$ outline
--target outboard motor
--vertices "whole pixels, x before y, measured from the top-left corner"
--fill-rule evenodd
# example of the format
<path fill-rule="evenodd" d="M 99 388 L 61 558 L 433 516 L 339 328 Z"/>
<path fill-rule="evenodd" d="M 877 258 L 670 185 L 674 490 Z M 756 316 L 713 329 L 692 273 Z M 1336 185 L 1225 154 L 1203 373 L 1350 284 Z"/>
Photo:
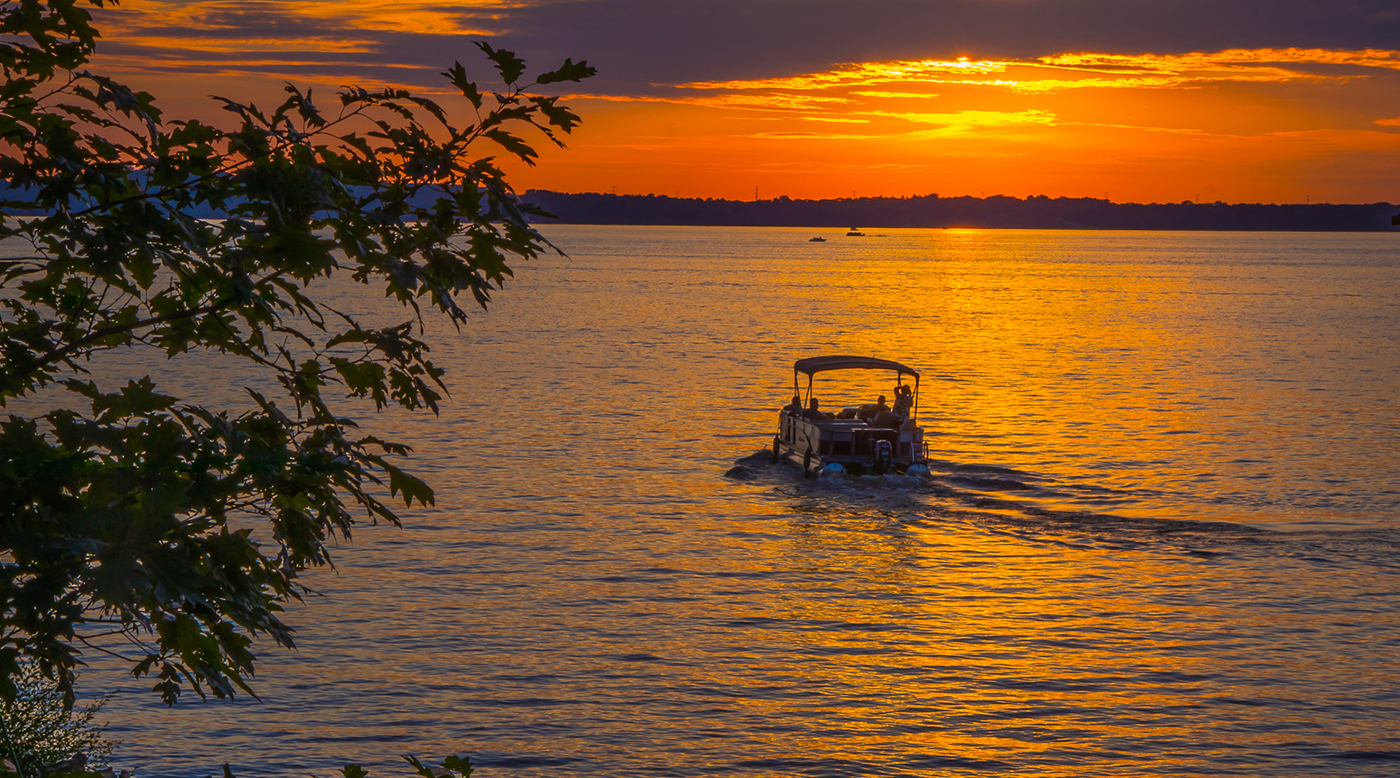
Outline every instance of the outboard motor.
<path fill-rule="evenodd" d="M 874 474 L 879 475 L 892 471 L 893 461 L 892 447 L 889 441 L 883 440 L 873 441 L 873 456 L 874 464 L 873 468 Z"/>

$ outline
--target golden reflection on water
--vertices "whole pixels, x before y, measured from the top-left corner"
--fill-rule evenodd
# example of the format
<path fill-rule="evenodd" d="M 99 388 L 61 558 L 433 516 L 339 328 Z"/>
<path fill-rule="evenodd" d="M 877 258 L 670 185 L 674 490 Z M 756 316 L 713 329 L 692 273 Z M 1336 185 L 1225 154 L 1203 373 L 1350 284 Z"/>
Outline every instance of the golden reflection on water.
<path fill-rule="evenodd" d="M 961 526 L 872 527 L 868 520 L 840 519 L 796 525 L 786 563 L 815 577 L 796 591 L 774 592 L 772 607 L 748 616 L 789 625 L 796 635 L 775 634 L 767 621 L 744 632 L 740 642 L 761 655 L 767 642 L 780 641 L 792 687 L 833 690 L 843 703 L 835 709 L 806 699 L 748 698 L 743 706 L 764 719 L 813 719 L 812 728 L 841 736 L 805 745 L 837 762 L 856 762 L 886 748 L 896 736 L 904 749 L 927 748 L 964 759 L 996 760 L 1022 766 L 1071 744 L 1088 749 L 1116 739 L 1181 738 L 1184 709 L 1199 709 L 1214 696 L 1255 697 L 1258 692 L 1222 684 L 1221 641 L 1228 646 L 1233 636 L 1288 630 L 1312 619 L 1302 615 L 1287 623 L 1210 604 L 1202 594 L 1201 568 L 1184 568 L 1179 559 L 1140 555 L 1125 559 L 1102 549 L 1045 548 L 1006 533 L 975 532 Z M 1256 671 L 1286 679 L 1316 674 L 1315 657 L 1281 662 L 1266 654 L 1248 656 Z M 1236 581 L 1222 588 L 1262 589 L 1249 595 L 1267 599 L 1281 581 Z M 1246 739 L 1263 744 L 1278 739 L 1263 731 Z M 1383 728 L 1373 728 L 1362 740 L 1383 739 Z M 958 724 L 963 719 L 980 723 L 971 734 Z M 1172 762 L 1154 758 L 1153 773 Z M 1262 647 L 1245 645 L 1241 653 L 1248 655 Z M 786 742 L 787 753 L 803 750 Z"/>
<path fill-rule="evenodd" d="M 1165 236 L 898 230 L 858 243 L 806 244 L 809 231 L 574 228 L 550 231 L 573 257 L 530 264 L 464 336 L 440 334 L 436 358 L 458 382 L 442 418 L 365 414 L 364 425 L 414 442 L 420 469 L 439 489 L 438 507 L 409 516 L 405 531 L 367 530 L 337 554 L 341 572 L 315 581 L 328 598 L 298 612 L 300 652 L 266 656 L 257 682 L 265 704 L 160 709 L 135 690 L 111 706 L 141 724 L 116 732 L 159 778 L 173 765 L 259 759 L 289 772 L 326 772 L 347 754 L 384 773 L 397 753 L 475 752 L 483 775 L 931 775 L 968 773 L 1034 775 L 1386 775 L 1395 762 L 1336 756 L 1348 752 L 1394 753 L 1400 600 L 1394 585 L 1395 437 L 1397 274 L 1379 237 L 1322 238 L 1290 255 L 1279 236 Z M 807 482 L 757 456 L 791 387 L 793 359 L 823 352 L 895 357 L 923 372 L 921 411 L 941 467 L 934 481 Z M 819 383 L 819 396 L 861 398 L 889 387 L 889 376 Z M 198 732 L 200 753 L 171 755 L 169 742 Z M 1331 531 L 1285 535 L 1242 524 Z"/>

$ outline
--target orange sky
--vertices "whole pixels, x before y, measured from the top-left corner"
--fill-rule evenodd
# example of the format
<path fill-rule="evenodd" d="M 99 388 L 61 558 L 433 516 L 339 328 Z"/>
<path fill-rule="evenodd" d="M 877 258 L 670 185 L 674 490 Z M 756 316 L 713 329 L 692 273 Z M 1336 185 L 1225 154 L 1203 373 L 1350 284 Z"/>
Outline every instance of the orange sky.
<path fill-rule="evenodd" d="M 911 194 L 1104 197 L 1117 201 L 1340 202 L 1400 201 L 1400 48 L 1337 33 L 1321 47 L 1300 18 L 1296 32 L 1285 26 L 1268 39 L 1289 45 L 1183 48 L 1191 39 L 1117 43 L 1115 28 L 1088 38 L 1009 27 L 1001 47 L 994 23 L 968 44 L 906 40 L 884 47 L 878 35 L 832 44 L 830 53 L 786 39 L 747 57 L 722 50 L 706 60 L 705 36 L 715 36 L 718 49 L 741 45 L 709 29 L 638 24 L 638 34 L 672 35 L 673 45 L 625 37 L 594 19 L 633 20 L 604 0 L 509 2 L 432 3 L 308 0 L 198 1 L 130 0 L 97 15 L 105 38 L 96 67 L 161 96 L 169 114 L 218 117 L 209 94 L 271 102 L 286 79 L 326 90 L 350 83 L 442 91 L 439 70 L 459 58 L 485 80 L 490 72 L 468 43 L 479 38 L 510 45 L 536 64 L 552 67 L 565 54 L 597 65 L 602 73 L 569 102 L 585 119 L 566 152 L 543 148 L 540 168 L 513 172 L 517 188 L 736 198 L 821 198 Z M 987 14 L 989 6 L 1049 7 L 1034 0 L 965 0 L 966 12 Z M 570 26 L 559 15 L 586 12 Z M 1055 46 L 1061 43 L 1098 43 L 1094 48 Z M 1021 53 L 994 57 L 997 48 Z"/>

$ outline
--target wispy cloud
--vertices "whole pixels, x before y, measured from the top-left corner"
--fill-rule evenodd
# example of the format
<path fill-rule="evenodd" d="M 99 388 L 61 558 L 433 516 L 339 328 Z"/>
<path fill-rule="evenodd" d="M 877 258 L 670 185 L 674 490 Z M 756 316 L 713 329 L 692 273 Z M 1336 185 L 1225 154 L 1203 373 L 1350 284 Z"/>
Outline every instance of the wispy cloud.
<path fill-rule="evenodd" d="M 916 91 L 865 90 L 860 88 L 894 84 L 909 86 L 938 85 L 967 85 L 1005 88 L 1023 92 L 1040 92 L 1092 88 L 1144 88 L 1151 89 L 1206 85 L 1215 82 L 1284 82 L 1302 80 L 1343 80 L 1365 76 L 1368 69 L 1400 70 L 1400 52 L 1388 50 L 1335 51 L 1322 49 L 1233 49 L 1208 53 L 1198 52 L 1178 55 L 1077 53 L 1049 55 L 1030 60 L 933 60 L 850 63 L 826 72 L 770 79 L 690 82 L 678 86 L 689 89 L 735 91 L 775 90 L 800 92 L 850 90 L 856 96 L 900 98 L 926 96 Z"/>
<path fill-rule="evenodd" d="M 1308 77 L 1305 73 L 1286 69 L 1281 65 L 1343 65 L 1367 68 L 1400 69 L 1400 51 L 1370 49 L 1355 51 L 1339 51 L 1323 49 L 1277 48 L 1258 49 L 1231 49 L 1210 53 L 1196 52 L 1178 55 L 1159 55 L 1149 54 L 1131 55 L 1090 53 L 1068 54 L 1041 57 L 1037 61 L 1054 67 L 1090 69 L 1096 71 L 1123 73 L 1155 72 L 1176 74 L 1193 72 L 1262 70 L 1284 78 Z"/>
<path fill-rule="evenodd" d="M 205 0 L 194 2 L 159 0 L 128 0 L 106 16 L 125 34 L 135 33 L 147 40 L 210 41 L 234 37 L 238 40 L 304 38 L 307 31 L 317 31 L 317 39 L 329 39 L 348 31 L 363 31 L 370 39 L 383 32 L 440 35 L 484 34 L 484 28 L 475 22 L 499 19 L 502 13 L 523 4 L 493 0 L 456 0 L 449 5 L 431 0 Z"/>
<path fill-rule="evenodd" d="M 891 91 L 863 90 L 851 92 L 852 96 L 889 99 L 927 99 L 939 97 L 939 93 L 927 92 L 903 92 Z"/>
<path fill-rule="evenodd" d="M 679 85 L 684 88 L 726 90 L 780 89 L 799 90 L 829 89 L 836 87 L 861 86 L 884 83 L 929 81 L 932 76 L 944 74 L 981 74 L 1003 72 L 1009 63 L 994 61 L 972 61 L 966 57 L 953 60 L 894 61 L 850 64 L 836 70 L 797 76 L 750 80 L 692 82 Z"/>
<path fill-rule="evenodd" d="M 1017 112 L 1011 112 L 976 110 L 964 110 L 954 113 L 917 113 L 874 111 L 865 112 L 870 115 L 901 119 L 922 124 L 935 124 L 947 128 L 960 128 L 967 129 L 1025 124 L 1047 125 L 1056 123 L 1055 114 L 1041 110 L 1029 110 Z"/>
<path fill-rule="evenodd" d="M 923 125 L 937 125 L 931 129 L 914 129 L 896 133 L 851 134 L 796 131 L 778 131 L 750 134 L 750 138 L 803 140 L 866 140 L 878 138 L 912 140 L 938 138 L 971 137 L 1002 129 L 1029 126 L 1045 126 L 1059 123 L 1053 113 L 1037 110 L 1010 112 L 966 110 L 953 113 L 904 113 L 871 111 L 862 115 L 888 119 L 895 119 Z M 803 117 L 809 120 L 822 121 L 870 121 L 862 119 L 838 119 L 814 117 Z"/>
<path fill-rule="evenodd" d="M 760 139 L 789 140 L 867 140 L 884 136 L 856 134 L 823 133 L 811 132 L 768 132 L 751 134 L 745 137 Z"/>
<path fill-rule="evenodd" d="M 711 96 L 663 95 L 627 95 L 585 94 L 567 95 L 567 99 L 582 99 L 618 102 L 661 103 L 733 109 L 791 112 L 803 112 L 811 110 L 829 110 L 841 107 L 851 102 L 848 98 L 833 96 L 778 94 L 746 94 L 739 93 Z M 839 121 L 839 118 L 828 118 L 832 121 Z"/>

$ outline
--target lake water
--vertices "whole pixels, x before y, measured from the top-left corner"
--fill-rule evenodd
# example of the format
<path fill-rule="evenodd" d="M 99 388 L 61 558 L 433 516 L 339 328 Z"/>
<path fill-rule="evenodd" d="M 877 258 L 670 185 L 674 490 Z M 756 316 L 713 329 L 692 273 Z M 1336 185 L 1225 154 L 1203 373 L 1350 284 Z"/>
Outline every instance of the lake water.
<path fill-rule="evenodd" d="M 408 512 L 406 529 L 366 528 L 337 553 L 339 571 L 313 577 L 324 598 L 290 612 L 301 649 L 263 648 L 255 700 L 161 707 L 154 695 L 102 664 L 86 677 L 87 690 L 120 689 L 108 709 L 121 745 L 115 763 L 146 777 L 206 775 L 228 761 L 239 775 L 327 775 L 348 760 L 392 776 L 397 755 L 471 755 L 480 776 L 1202 775 L 1387 776 L 1400 773 L 1400 242 L 1391 234 L 1264 234 L 903 230 L 810 244 L 811 230 L 552 226 L 547 233 L 572 256 L 531 263 L 463 333 L 438 332 L 455 395 L 441 416 L 371 415 L 365 421 L 415 445 L 417 469 L 439 489 L 436 508 Z M 920 418 L 930 437 L 935 477 L 808 481 L 763 453 L 791 390 L 794 359 L 831 353 L 885 356 L 921 370 Z M 862 386 L 816 384 L 829 405 L 891 393 L 883 374 Z M 191 396 L 220 396 L 229 377 L 211 372 L 182 382 Z"/>

